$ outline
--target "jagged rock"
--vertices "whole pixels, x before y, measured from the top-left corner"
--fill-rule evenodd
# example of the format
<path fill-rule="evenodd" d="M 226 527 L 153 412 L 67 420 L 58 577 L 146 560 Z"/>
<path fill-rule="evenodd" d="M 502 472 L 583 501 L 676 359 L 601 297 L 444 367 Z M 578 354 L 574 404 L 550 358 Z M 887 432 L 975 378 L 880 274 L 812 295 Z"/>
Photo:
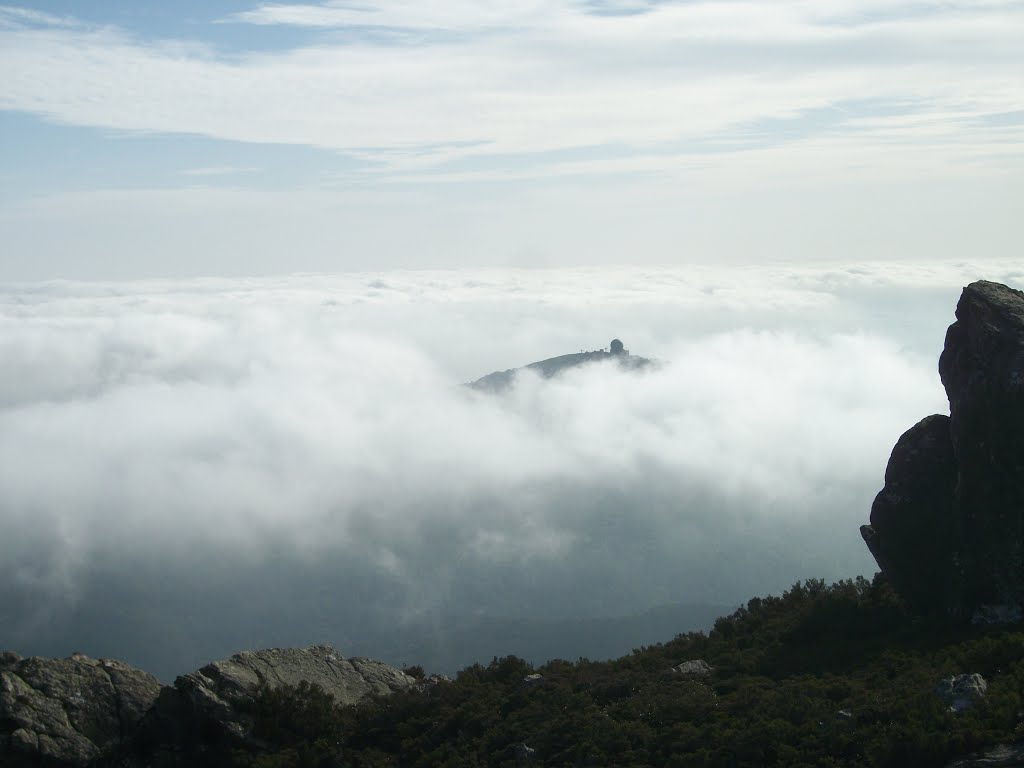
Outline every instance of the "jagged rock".
<path fill-rule="evenodd" d="M 948 764 L 946 768 L 1021 768 L 1024 764 L 1024 742 L 1006 745 L 1000 745 L 984 752 L 955 760 Z"/>
<path fill-rule="evenodd" d="M 75 654 L 65 659 L 23 658 L 12 652 L 2 652 L 0 656 L 0 764 L 8 768 L 35 766 L 83 766 L 128 735 L 156 699 L 161 684 L 155 677 L 121 662 Z"/>
<path fill-rule="evenodd" d="M 252 696 L 262 683 L 274 688 L 306 682 L 317 685 L 330 694 L 341 704 L 353 704 L 370 695 L 384 695 L 413 686 L 416 680 L 400 670 L 381 662 L 365 658 L 347 659 L 331 647 L 322 645 L 308 648 L 249 651 L 237 654 L 226 660 L 214 662 L 193 673 L 182 676 L 175 683 L 175 689 L 188 693 L 200 706 L 212 706 L 216 709 L 231 708 L 235 702 Z"/>
<path fill-rule="evenodd" d="M 870 524 L 860 530 L 879 567 L 913 609 L 968 619 L 979 614 L 1013 616 L 1024 604 L 1024 293 L 996 283 L 980 281 L 965 287 L 956 310 L 957 320 L 948 329 L 938 369 L 950 403 L 950 416 L 929 416 L 902 436 L 894 449 L 886 470 L 885 485 L 872 506 Z"/>
<path fill-rule="evenodd" d="M 262 685 L 275 689 L 307 682 L 320 687 L 340 704 L 349 705 L 375 695 L 386 695 L 415 686 L 419 681 L 396 668 L 375 660 L 359 657 L 347 659 L 330 646 L 321 645 L 305 648 L 247 651 L 207 665 L 199 670 L 179 677 L 172 687 L 165 687 L 142 723 L 129 758 L 111 760 L 111 764 L 125 766 L 148 765 L 188 765 L 192 751 L 218 743 L 242 744 L 251 742 L 253 721 L 246 708 Z"/>
<path fill-rule="evenodd" d="M 534 687 L 543 683 L 544 679 L 542 675 L 538 673 L 534 673 L 526 676 L 523 678 L 522 683 L 525 687 Z"/>
<path fill-rule="evenodd" d="M 513 752 L 517 765 L 523 765 L 532 761 L 537 751 L 524 743 L 522 743 L 515 746 Z"/>
<path fill-rule="evenodd" d="M 987 682 L 979 673 L 956 675 L 941 680 L 936 688 L 936 692 L 949 706 L 951 712 L 960 713 L 970 709 L 978 701 L 984 698 L 987 688 Z"/>
<path fill-rule="evenodd" d="M 193 712 L 202 713 L 221 723 L 231 732 L 244 736 L 248 723 L 238 709 L 239 704 L 252 699 L 260 685 L 264 684 L 272 689 L 306 682 L 319 686 L 340 704 L 353 704 L 371 695 L 384 695 L 413 686 L 417 680 L 401 671 L 382 662 L 360 657 L 347 659 L 331 647 L 322 645 L 308 648 L 288 649 L 272 649 L 242 652 L 222 661 L 216 661 L 195 672 L 179 677 L 166 693 L 185 700 Z"/>
<path fill-rule="evenodd" d="M 700 659 L 687 661 L 665 670 L 666 674 L 672 676 L 701 677 L 712 675 L 713 669 L 706 661 Z"/>
<path fill-rule="evenodd" d="M 429 694 L 436 693 L 444 687 L 452 683 L 452 679 L 446 675 L 436 674 L 432 674 L 417 682 L 416 687 L 422 692 Z"/>

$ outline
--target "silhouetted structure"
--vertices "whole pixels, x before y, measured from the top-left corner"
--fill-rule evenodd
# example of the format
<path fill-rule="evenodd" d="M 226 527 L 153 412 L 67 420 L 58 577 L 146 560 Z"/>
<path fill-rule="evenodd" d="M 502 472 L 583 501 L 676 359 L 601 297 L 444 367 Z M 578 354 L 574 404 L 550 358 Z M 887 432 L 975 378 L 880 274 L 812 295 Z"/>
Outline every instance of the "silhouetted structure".
<path fill-rule="evenodd" d="M 652 363 L 649 359 L 633 355 L 624 346 L 621 340 L 613 339 L 607 349 L 600 349 L 563 355 L 531 363 L 521 368 L 493 372 L 469 384 L 474 389 L 493 392 L 500 392 L 512 386 L 519 372 L 524 369 L 535 372 L 545 379 L 553 377 L 566 370 L 591 362 L 599 362 L 613 359 L 620 369 L 633 370 L 642 368 Z"/>

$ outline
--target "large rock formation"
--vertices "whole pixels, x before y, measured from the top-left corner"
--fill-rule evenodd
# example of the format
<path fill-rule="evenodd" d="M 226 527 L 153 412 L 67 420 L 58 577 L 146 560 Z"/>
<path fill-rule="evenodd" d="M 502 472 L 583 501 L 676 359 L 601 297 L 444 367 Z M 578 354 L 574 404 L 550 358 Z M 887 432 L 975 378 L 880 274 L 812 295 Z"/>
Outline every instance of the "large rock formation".
<path fill-rule="evenodd" d="M 385 695 L 417 685 L 414 678 L 384 663 L 365 658 L 346 658 L 328 645 L 307 648 L 273 649 L 239 653 L 226 660 L 213 662 L 195 672 L 180 676 L 171 687 L 165 687 L 140 726 L 133 743 L 122 755 L 111 755 L 106 764 L 122 766 L 171 766 L 201 764 L 210 757 L 201 757 L 212 748 L 252 745 L 252 720 L 247 707 L 262 686 L 274 689 L 306 682 L 319 686 L 340 704 L 354 704 L 369 696 Z"/>
<path fill-rule="evenodd" d="M 385 695 L 417 685 L 419 681 L 392 666 L 366 658 L 346 659 L 328 645 L 296 649 L 273 649 L 241 653 L 178 678 L 173 687 L 162 687 L 155 677 L 117 661 L 91 659 L 78 653 L 66 659 L 23 658 L 11 652 L 0 652 L 0 765 L 4 768 L 75 768 L 89 764 L 126 767 L 219 764 L 218 749 L 251 744 L 252 719 L 247 707 L 261 687 L 298 686 L 303 681 L 320 687 L 342 705 L 353 704 L 373 695 Z"/>
<path fill-rule="evenodd" d="M 121 662 L 103 659 L 97 660 L 78 654 L 65 659 L 22 658 L 11 652 L 1 652 L 0 657 L 0 765 L 10 768 L 37 766 L 82 766 L 126 737 L 157 697 L 161 685 L 155 677 Z"/>
<path fill-rule="evenodd" d="M 238 735 L 244 735 L 247 724 L 239 706 L 252 698 L 261 684 L 273 689 L 286 685 L 297 686 L 301 681 L 317 685 L 342 705 L 353 704 L 371 695 L 384 695 L 413 686 L 417 681 L 403 672 L 382 662 L 364 658 L 347 659 L 330 646 L 321 645 L 308 648 L 272 649 L 239 653 L 226 660 L 214 662 L 195 672 L 180 677 L 161 696 L 161 704 L 168 698 L 174 699 L 191 711 L 220 723 L 228 730 Z"/>
<path fill-rule="evenodd" d="M 957 321 L 949 327 L 938 369 L 950 403 L 950 416 L 929 416 L 899 438 L 885 473 L 885 485 L 872 506 L 869 526 L 862 526 L 861 533 L 883 572 L 911 606 L 919 611 L 968 618 L 999 614 L 1005 617 L 1019 616 L 1024 604 L 1024 293 L 996 283 L 980 281 L 965 287 L 956 310 Z"/>
<path fill-rule="evenodd" d="M 951 443 L 948 416 L 934 415 L 925 418 L 901 436 L 893 450 L 885 474 L 885 485 L 875 498 L 870 515 L 871 525 L 861 527 L 862 535 L 880 567 L 898 592 L 917 610 L 930 613 L 945 613 L 952 587 L 953 551 L 953 500 L 956 484 L 956 465 Z"/>

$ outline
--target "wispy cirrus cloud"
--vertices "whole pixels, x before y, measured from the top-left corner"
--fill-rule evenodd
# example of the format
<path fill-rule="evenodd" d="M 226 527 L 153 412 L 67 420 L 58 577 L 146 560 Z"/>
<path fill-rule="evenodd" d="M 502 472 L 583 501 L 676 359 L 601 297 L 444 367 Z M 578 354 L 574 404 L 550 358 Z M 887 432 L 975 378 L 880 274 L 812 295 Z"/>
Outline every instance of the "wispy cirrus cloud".
<path fill-rule="evenodd" d="M 227 176 L 237 174 L 257 172 L 261 169 L 256 167 L 234 166 L 224 165 L 226 166 L 208 166 L 186 169 L 181 171 L 182 175 L 191 176 Z"/>
<path fill-rule="evenodd" d="M 0 29 L 6 27 L 13 28 L 27 26 L 68 27 L 81 26 L 80 22 L 69 16 L 60 16 L 28 8 L 14 6 L 0 5 Z"/>
<path fill-rule="evenodd" d="M 30 161 L 18 163 L 0 215 L 10 256 L 0 257 L 0 273 L 15 276 L 220 274 L 361 268 L 370 264 L 409 267 L 467 264 L 562 264 L 762 259 L 952 258 L 959 254 L 1017 252 L 1024 171 L 1024 47 L 1024 4 L 1016 0 L 981 2 L 790 0 L 775 2 L 409 2 L 370 0 L 358 3 L 261 3 L 233 16 L 190 25 L 188 41 L 124 26 L 66 23 L 8 7 L 0 32 L 0 110 L 25 113 L 62 126 L 87 127 L 108 174 L 70 151 L 58 173 L 34 173 Z M 32 158 L 18 147 L 37 140 L 17 117 L 5 151 Z M 252 165 L 262 173 L 180 173 L 187 170 Z M 41 132 L 60 143 L 64 128 Z M 159 152 L 164 163 L 148 163 L 146 152 Z"/>
<path fill-rule="evenodd" d="M 535 2 L 528 2 L 512 5 L 487 1 L 476 3 L 457 0 L 451 2 L 439 2 L 432 0 L 421 3 L 399 2 L 331 2 L 308 4 L 263 4 L 252 10 L 239 12 L 226 17 L 223 21 L 265 25 L 282 25 L 319 28 L 382 26 L 398 28 L 464 30 L 506 26 L 517 21 L 527 21 L 533 25 L 548 12 L 556 10 L 553 6 Z"/>
<path fill-rule="evenodd" d="M 63 122 L 136 131 L 192 133 L 237 141 L 304 144 L 350 153 L 386 172 L 467 172 L 456 163 L 564 152 L 587 147 L 620 147 L 642 167 L 654 150 L 667 157 L 691 156 L 693 146 L 767 120 L 792 119 L 784 139 L 765 131 L 751 148 L 785 145 L 788 157 L 799 163 L 802 143 L 836 138 L 862 147 L 860 165 L 879 144 L 878 136 L 858 121 L 882 108 L 898 116 L 928 118 L 945 136 L 911 122 L 886 142 L 924 143 L 934 151 L 967 162 L 990 144 L 990 135 L 969 122 L 945 118 L 951 112 L 976 118 L 1013 111 L 1024 101 L 1019 40 L 1024 26 L 1024 7 L 1014 2 L 978 4 L 902 3 L 663 3 L 608 7 L 561 0 L 555 3 L 382 2 L 262 5 L 225 19 L 237 23 L 305 27 L 324 35 L 280 52 L 220 52 L 216 46 L 139 39 L 123 31 L 12 23 L 0 32 L 0 67 L 17 75 L 0 84 L 0 108 L 36 113 Z M 812 115 L 831 107 L 850 115 L 822 130 Z M 401 41 L 360 32 L 371 26 L 405 33 Z M 1020 152 L 1020 136 L 1012 133 L 1003 143 Z M 552 169 L 567 158 L 550 157 Z"/>

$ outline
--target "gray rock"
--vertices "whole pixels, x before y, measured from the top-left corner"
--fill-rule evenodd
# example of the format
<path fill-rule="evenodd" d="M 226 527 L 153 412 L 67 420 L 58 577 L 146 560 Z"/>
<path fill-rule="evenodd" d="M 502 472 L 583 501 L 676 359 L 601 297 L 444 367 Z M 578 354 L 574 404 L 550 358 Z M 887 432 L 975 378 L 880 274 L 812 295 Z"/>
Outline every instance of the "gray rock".
<path fill-rule="evenodd" d="M 330 646 L 321 645 L 305 648 L 247 651 L 207 665 L 199 670 L 179 677 L 172 687 L 164 688 L 142 725 L 129 759 L 113 763 L 119 765 L 180 765 L 189 763 L 180 757 L 194 747 L 198 734 L 206 741 L 255 745 L 252 735 L 253 720 L 245 709 L 263 685 L 273 690 L 306 682 L 320 687 L 341 705 L 350 705 L 372 696 L 382 696 L 414 687 L 420 682 L 396 668 L 382 662 L 360 657 L 347 659 Z"/>
<path fill-rule="evenodd" d="M 534 757 L 537 751 L 524 743 L 522 743 L 515 746 L 513 750 L 514 757 L 518 765 L 528 764 Z"/>
<path fill-rule="evenodd" d="M 1024 768 L 1024 742 L 1006 745 L 1000 745 L 984 752 L 958 759 L 947 764 L 946 768 Z"/>
<path fill-rule="evenodd" d="M 949 706 L 951 712 L 960 713 L 972 708 L 976 702 L 983 699 L 987 690 L 987 682 L 979 673 L 956 675 L 941 680 L 936 688 L 936 692 Z"/>
<path fill-rule="evenodd" d="M 523 678 L 522 683 L 525 687 L 534 687 L 543 683 L 544 679 L 542 675 L 538 673 L 534 673 Z"/>
<path fill-rule="evenodd" d="M 956 468 L 948 416 L 934 415 L 925 418 L 900 437 L 893 450 L 885 472 L 885 485 L 873 502 L 870 515 L 870 526 L 861 527 L 862 535 L 871 553 L 898 593 L 915 609 L 923 613 L 945 614 L 948 607 L 952 567 L 953 501 L 956 479 Z"/>
<path fill-rule="evenodd" d="M 666 670 L 666 674 L 673 676 L 698 677 L 704 677 L 712 674 L 713 668 L 705 661 L 700 659 L 687 661 Z"/>
<path fill-rule="evenodd" d="M 330 646 L 315 646 L 301 649 L 272 649 L 239 653 L 226 660 L 214 662 L 197 671 L 178 678 L 174 688 L 188 692 L 199 705 L 216 709 L 229 709 L 238 701 L 251 698 L 261 683 L 273 688 L 307 682 L 319 686 L 340 704 L 353 704 L 371 695 L 384 695 L 413 686 L 417 681 L 402 671 L 381 662 L 359 657 L 347 659 Z"/>
<path fill-rule="evenodd" d="M 971 623 L 977 625 L 1013 624 L 1021 621 L 1024 616 L 1021 605 L 1007 605 L 980 605 L 971 616 Z"/>
<path fill-rule="evenodd" d="M 980 613 L 1012 616 L 1024 606 L 1024 476 L 1024 293 L 996 283 L 978 280 L 965 288 L 957 305 L 955 322 L 948 328 L 938 370 L 950 404 L 950 417 L 930 416 L 902 436 L 893 451 L 885 474 L 885 485 L 872 506 L 870 524 L 860 531 L 882 571 L 909 605 L 918 611 L 949 615 L 967 620 Z"/>
<path fill-rule="evenodd" d="M 103 659 L 96 660 L 77 653 L 66 659 L 23 658 L 12 652 L 2 652 L 0 656 L 0 766 L 16 768 L 45 764 L 53 766 L 83 766 L 102 752 L 126 738 L 157 697 L 161 686 L 155 677 L 121 662 Z"/>
<path fill-rule="evenodd" d="M 1024 521 L 1024 293 L 996 283 L 981 281 L 966 287 L 956 310 L 957 321 L 949 327 L 938 368 L 950 402 L 950 429 L 958 466 L 956 495 L 958 560 L 962 580 L 959 609 L 967 617 L 979 605 L 1024 605 L 1024 539 L 1020 535 Z"/>
<path fill-rule="evenodd" d="M 451 684 L 453 679 L 445 675 L 436 674 L 432 674 L 421 680 L 419 680 L 416 687 L 421 691 L 429 694 L 433 694 L 442 688 Z"/>

